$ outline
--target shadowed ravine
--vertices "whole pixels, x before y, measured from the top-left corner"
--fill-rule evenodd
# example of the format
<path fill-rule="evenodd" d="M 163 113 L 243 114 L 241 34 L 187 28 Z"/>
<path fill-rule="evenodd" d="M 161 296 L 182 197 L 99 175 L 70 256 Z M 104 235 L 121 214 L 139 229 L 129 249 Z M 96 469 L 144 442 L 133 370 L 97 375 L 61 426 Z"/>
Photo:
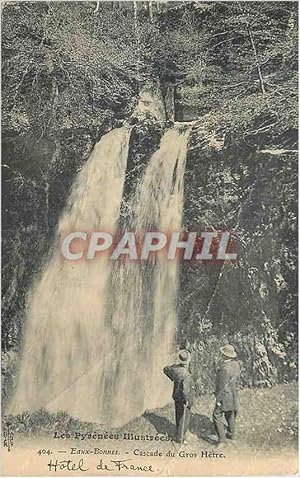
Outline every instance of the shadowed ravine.
<path fill-rule="evenodd" d="M 176 261 L 166 261 L 163 255 L 158 255 L 156 263 L 124 262 L 113 262 L 107 257 L 101 256 L 101 260 L 70 262 L 64 261 L 59 250 L 55 247 L 52 257 L 32 291 L 29 299 L 23 347 L 15 392 L 7 411 L 12 414 L 44 408 L 52 412 L 63 411 L 80 420 L 120 426 L 149 409 L 164 406 L 170 398 L 170 384 L 160 371 L 174 351 L 176 324 L 176 295 L 178 275 Z M 77 178 L 59 222 L 57 243 L 66 232 L 77 231 L 116 231 L 119 218 L 129 145 L 130 129 L 124 127 L 107 133 L 96 146 Z M 124 227 L 139 231 L 155 229 L 166 232 L 177 231 L 181 228 L 183 197 L 183 183 L 188 133 L 175 128 L 166 132 L 161 141 L 159 149 L 151 158 L 130 200 L 130 214 Z"/>

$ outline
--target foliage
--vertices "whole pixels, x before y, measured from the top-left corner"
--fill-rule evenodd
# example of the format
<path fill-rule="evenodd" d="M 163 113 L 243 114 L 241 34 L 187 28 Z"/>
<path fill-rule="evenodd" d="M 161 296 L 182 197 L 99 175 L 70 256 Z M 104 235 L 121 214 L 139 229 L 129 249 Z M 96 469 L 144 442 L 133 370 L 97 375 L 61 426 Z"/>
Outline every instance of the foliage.
<path fill-rule="evenodd" d="M 132 26 L 126 19 L 125 11 L 116 15 L 104 2 L 101 7 L 101 15 L 93 17 L 93 6 L 91 2 L 75 4 L 53 2 L 30 4 L 22 2 L 4 5 L 3 55 L 4 59 L 3 82 L 5 86 L 4 105 L 4 124 L 8 129 L 24 135 L 28 131 L 34 131 L 35 136 L 49 134 L 72 128 L 99 128 L 102 122 L 110 120 L 124 109 L 124 105 L 132 104 L 134 93 L 132 88 L 135 69 L 134 34 Z M 111 39 L 111 44 L 106 40 Z"/>
<path fill-rule="evenodd" d="M 63 433 L 67 431 L 71 433 L 83 430 L 92 432 L 96 430 L 94 424 L 78 420 L 71 417 L 66 412 L 50 413 L 44 409 L 40 409 L 40 410 L 33 412 L 26 411 L 17 416 L 12 416 L 8 415 L 3 419 L 10 422 L 14 431 L 20 435 L 35 434 L 44 435 L 51 434 L 52 438 L 54 432 Z"/>
<path fill-rule="evenodd" d="M 165 28 L 160 55 L 157 56 L 158 71 L 175 78 L 181 104 L 194 115 L 200 116 L 209 112 L 211 124 L 215 127 L 221 127 L 234 142 L 245 141 L 255 145 L 273 141 L 297 128 L 297 3 L 275 2 L 211 2 L 204 10 L 188 3 L 176 20 L 166 12 Z"/>
<path fill-rule="evenodd" d="M 250 2 L 186 2 L 173 6 L 163 5 L 150 21 L 141 2 L 99 2 L 98 12 L 94 12 L 95 2 L 38 2 L 34 4 L 19 2 L 4 5 L 3 40 L 4 125 L 9 131 L 23 135 L 29 132 L 42 136 L 72 128 L 98 128 L 102 122 L 122 118 L 132 111 L 138 88 L 147 79 L 159 78 L 162 84 L 171 82 L 178 91 L 181 104 L 188 110 L 192 108 L 199 116 L 209 112 L 213 123 L 221 122 L 227 133 L 250 140 L 268 134 L 271 139 L 297 127 L 297 6 L 296 2 L 262 2 L 258 4 Z"/>

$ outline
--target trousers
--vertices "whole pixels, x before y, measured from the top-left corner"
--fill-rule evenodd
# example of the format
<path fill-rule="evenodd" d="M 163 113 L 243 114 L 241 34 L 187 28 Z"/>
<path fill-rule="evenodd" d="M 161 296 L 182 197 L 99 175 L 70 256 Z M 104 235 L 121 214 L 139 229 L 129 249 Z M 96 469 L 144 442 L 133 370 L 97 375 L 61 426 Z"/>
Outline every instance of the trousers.
<path fill-rule="evenodd" d="M 176 432 L 176 438 L 177 442 L 182 442 L 185 440 L 187 431 L 188 431 L 190 422 L 191 409 L 189 406 L 185 406 L 184 402 L 175 400 L 175 410 Z"/>
<path fill-rule="evenodd" d="M 220 406 L 216 405 L 213 414 L 213 421 L 215 428 L 217 434 L 220 442 L 224 441 L 226 436 L 225 429 L 224 420 L 224 416 L 227 423 L 227 438 L 234 438 L 235 430 L 235 422 L 237 414 L 237 410 L 223 411 Z"/>

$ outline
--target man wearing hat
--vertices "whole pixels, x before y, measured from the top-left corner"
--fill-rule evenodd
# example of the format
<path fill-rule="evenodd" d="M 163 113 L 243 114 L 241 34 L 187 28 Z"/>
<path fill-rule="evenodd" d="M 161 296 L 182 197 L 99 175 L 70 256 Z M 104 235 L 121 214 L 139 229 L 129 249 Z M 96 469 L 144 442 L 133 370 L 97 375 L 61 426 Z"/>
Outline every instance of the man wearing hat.
<path fill-rule="evenodd" d="M 222 362 L 220 367 L 217 372 L 216 383 L 216 389 L 215 393 L 216 399 L 216 403 L 213 415 L 214 426 L 219 439 L 219 443 L 224 443 L 225 438 L 234 439 L 235 429 L 235 421 L 238 408 L 236 382 L 240 374 L 240 365 L 236 359 L 237 355 L 233 345 L 228 344 L 220 348 L 222 356 Z M 224 420 L 224 415 L 228 426 L 227 433 L 225 433 Z"/>
<path fill-rule="evenodd" d="M 178 356 L 178 363 L 171 366 L 167 366 L 162 370 L 168 378 L 174 382 L 172 398 L 174 399 L 175 407 L 176 429 L 176 438 L 178 442 L 186 444 L 186 434 L 188 430 L 190 421 L 191 406 L 193 405 L 194 397 L 194 391 L 192 379 L 189 369 L 189 365 L 191 358 L 191 353 L 187 350 L 184 349 L 179 351 Z"/>

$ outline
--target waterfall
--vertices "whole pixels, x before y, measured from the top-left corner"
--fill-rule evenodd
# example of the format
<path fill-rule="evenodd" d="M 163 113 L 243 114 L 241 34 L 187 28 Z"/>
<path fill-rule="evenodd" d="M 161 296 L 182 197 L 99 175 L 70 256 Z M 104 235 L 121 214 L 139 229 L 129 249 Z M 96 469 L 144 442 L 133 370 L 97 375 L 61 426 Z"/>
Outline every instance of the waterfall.
<path fill-rule="evenodd" d="M 66 410 L 70 415 L 93 422 L 98 414 L 97 404 L 100 392 L 100 372 L 103 367 L 103 352 L 105 345 L 104 309 L 107 292 L 107 284 L 110 271 L 108 261 L 83 261 L 72 264 L 63 260 L 56 244 L 53 250 L 53 256 L 43 272 L 39 282 L 33 289 L 29 300 L 24 335 L 24 342 L 16 390 L 8 411 L 14 414 L 27 410 L 35 410 L 43 407 L 51 411 Z M 126 128 L 119 128 L 105 135 L 95 147 L 89 159 L 80 172 L 72 189 L 69 199 L 58 225 L 58 237 L 63 236 L 66 231 L 90 231 L 97 230 L 110 231 L 117 227 L 128 153 L 130 130 Z"/>
<path fill-rule="evenodd" d="M 47 409 L 51 412 L 64 411 L 78 419 L 110 426 L 121 426 L 147 409 L 163 406 L 170 400 L 170 384 L 162 373 L 162 367 L 168 363 L 175 349 L 176 315 L 176 294 L 178 274 L 176 261 L 168 261 L 163 251 L 154 260 L 114 262 L 107 257 L 91 261 L 84 260 L 73 263 L 63 260 L 56 243 L 50 260 L 29 297 L 20 366 L 15 392 L 7 413 L 18 414 L 25 410 Z M 68 231 L 104 231 L 113 233 L 117 230 L 127 161 L 130 129 L 123 127 L 106 134 L 95 147 L 89 159 L 80 172 L 72 189 L 68 202 L 59 222 L 57 242 Z M 159 150 L 154 153 L 130 201 L 130 215 L 123 227 L 138 231 L 157 229 L 163 232 L 180 231 L 183 200 L 183 182 L 188 132 L 175 128 L 166 132 L 161 141 Z"/>
<path fill-rule="evenodd" d="M 106 367 L 104 373 L 107 377 L 107 370 L 111 371 L 105 388 L 108 407 L 103 401 L 103 415 L 108 416 L 111 423 L 118 424 L 124 422 L 148 409 L 164 406 L 171 398 L 170 382 L 162 375 L 162 368 L 174 358 L 176 323 L 176 299 L 178 267 L 176 261 L 167 261 L 166 256 L 163 252 L 156 256 L 156 262 L 118 262 L 114 264 L 112 272 L 111 289 L 112 293 L 106 317 L 108 327 L 111 332 L 110 341 L 111 346 L 110 353 L 106 354 Z M 139 232 L 154 229 L 167 233 L 180 230 L 183 200 L 183 178 L 186 155 L 187 131 L 181 134 L 174 129 L 167 132 L 162 138 L 159 150 L 153 154 L 137 189 L 136 193 L 130 201 L 131 214 L 124 227 Z"/>

